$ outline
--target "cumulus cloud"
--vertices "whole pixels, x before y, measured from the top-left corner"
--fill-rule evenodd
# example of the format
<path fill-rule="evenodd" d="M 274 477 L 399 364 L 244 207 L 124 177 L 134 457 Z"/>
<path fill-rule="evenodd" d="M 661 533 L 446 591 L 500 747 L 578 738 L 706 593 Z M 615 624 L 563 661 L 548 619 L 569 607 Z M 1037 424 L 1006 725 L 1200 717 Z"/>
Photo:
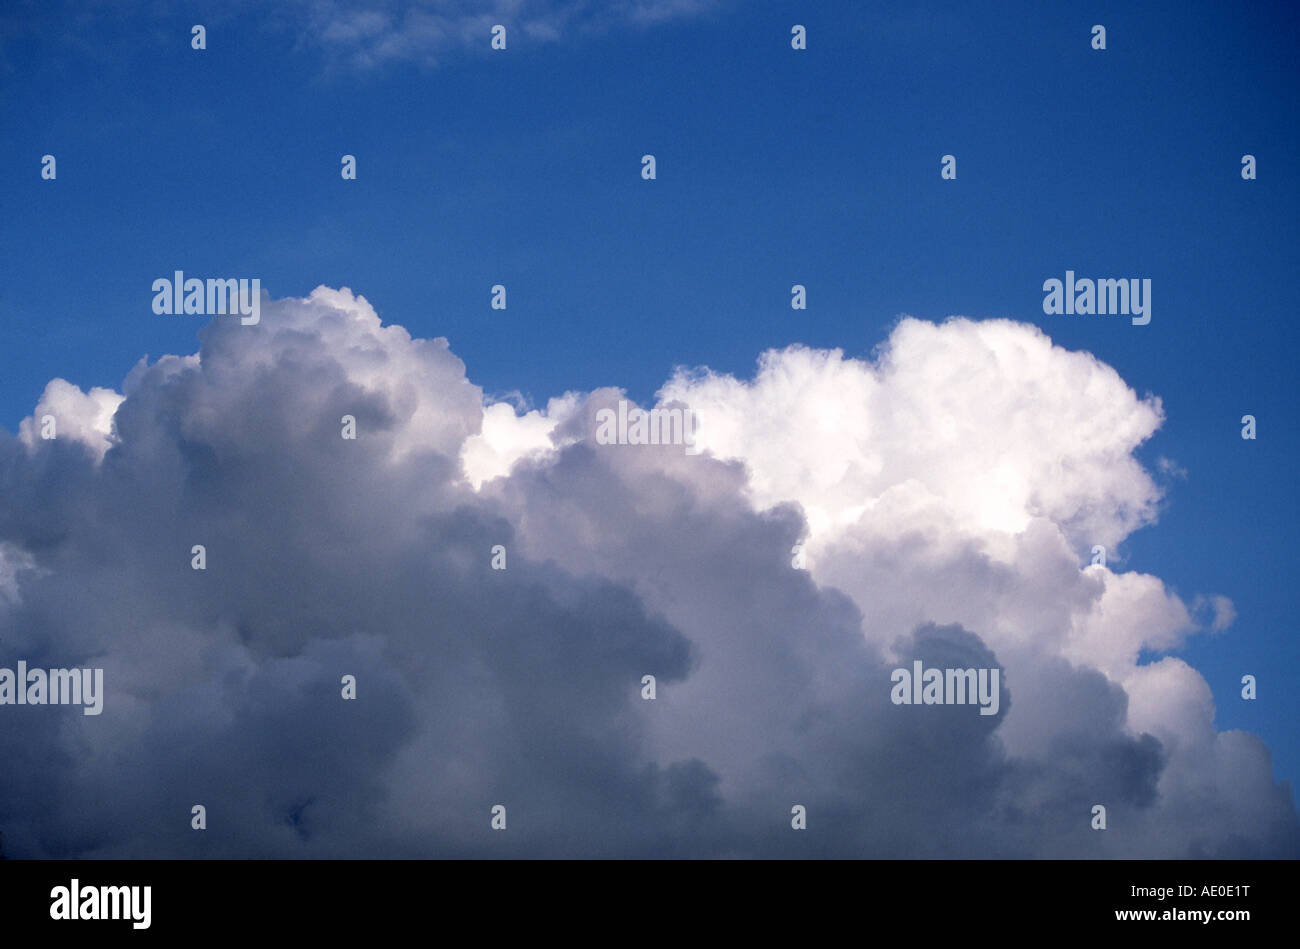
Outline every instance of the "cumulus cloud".
<path fill-rule="evenodd" d="M 83 445 L 98 462 L 111 446 L 113 434 L 112 423 L 115 412 L 123 400 L 123 396 L 107 388 L 93 387 L 87 394 L 65 380 L 56 378 L 48 384 L 37 405 L 34 415 L 22 421 L 19 428 L 19 438 L 30 450 L 39 438 L 63 436 Z M 47 429 L 47 420 L 54 419 L 53 428 Z"/>
<path fill-rule="evenodd" d="M 532 410 L 517 414 L 510 402 L 496 402 L 484 406 L 481 430 L 467 439 L 459 456 L 465 475 L 474 488 L 480 487 L 483 481 L 508 474 L 516 462 L 525 457 L 548 454 L 554 447 L 552 434 L 562 418 L 572 414 L 579 397 L 575 394 L 550 401 L 546 411 Z"/>
<path fill-rule="evenodd" d="M 0 665 L 103 666 L 107 699 L 100 717 L 40 706 L 0 707 L 0 828 L 18 856 L 1296 856 L 1300 835 L 1289 787 L 1274 782 L 1267 748 L 1251 734 L 1217 731 L 1206 681 L 1172 652 L 1190 635 L 1231 622 L 1225 596 L 1187 606 L 1155 576 L 1088 564 L 1087 551 L 1154 522 L 1160 490 L 1132 454 L 1162 422 L 1159 401 L 1138 398 L 1112 369 L 1019 323 L 902 320 L 870 362 L 801 347 L 763 354 L 754 379 L 679 371 L 659 394 L 698 413 L 697 455 L 673 445 L 599 444 L 594 418 L 626 397 L 616 388 L 569 394 L 531 411 L 484 399 L 444 340 L 415 340 L 349 291 L 319 288 L 307 298 L 267 302 L 255 328 L 218 320 L 202 330 L 200 353 L 135 366 L 118 396 L 49 389 L 41 402 L 80 420 L 51 441 L 21 434 L 0 444 Z M 986 717 L 969 705 L 893 705 L 890 672 L 917 659 L 929 667 L 1002 669 L 999 713 Z M 209 830 L 189 830 L 192 804 L 208 807 Z M 489 809 L 507 806 L 508 831 L 491 830 Z M 1089 828 L 1095 803 L 1108 807 L 1108 831 Z M 807 807 L 808 830 L 790 830 L 792 805 Z M 190 569 L 192 545 L 206 545 L 207 570 Z M 357 676 L 357 700 L 340 698 L 342 675 Z M 642 700 L 642 676 L 656 676 L 657 698 Z M 506 548 L 506 570 L 491 568 L 493 546 Z M 357 439 L 340 437 L 345 415 L 356 419 Z"/>

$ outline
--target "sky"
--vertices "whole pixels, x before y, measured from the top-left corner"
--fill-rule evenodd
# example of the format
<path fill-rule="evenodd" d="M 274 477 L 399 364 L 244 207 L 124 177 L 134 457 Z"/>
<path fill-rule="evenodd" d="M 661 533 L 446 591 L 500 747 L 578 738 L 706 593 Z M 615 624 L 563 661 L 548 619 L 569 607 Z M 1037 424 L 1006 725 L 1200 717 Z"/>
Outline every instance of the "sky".
<path fill-rule="evenodd" d="M 286 840 L 247 828 L 220 838 L 226 853 L 480 854 L 504 846 L 434 820 L 491 787 L 534 788 L 550 814 L 574 796 L 626 835 L 565 837 L 559 822 L 517 831 L 523 853 L 685 854 L 669 811 L 713 822 L 699 853 L 750 853 L 745 823 L 798 772 L 829 815 L 936 779 L 932 810 L 894 815 L 898 834 L 847 833 L 862 855 L 1091 855 L 1093 832 L 1057 830 L 1051 806 L 1086 771 L 1132 812 L 1129 836 L 1107 855 L 1295 854 L 1300 651 L 1295 634 L 1297 337 L 1288 282 L 1298 270 L 1296 7 L 1283 3 L 881 5 L 717 0 L 60 4 L 17 1 L 0 12 L 0 472 L 1 666 L 28 655 L 101 657 L 130 697 L 82 766 L 40 766 L 33 739 L 11 729 L 0 742 L 35 772 L 0 798 L 7 845 L 29 855 L 191 853 L 192 840 L 150 816 L 207 776 L 231 800 L 262 792 Z M 216 773 L 223 752 L 310 709 L 338 661 L 367 670 L 386 699 L 341 751 L 298 751 L 304 776 L 365 753 L 370 776 L 318 786 L 306 777 L 242 791 Z M 1004 716 L 942 727 L 899 722 L 872 672 L 889 667 L 911 651 L 998 657 L 1013 684 Z M 701 407 L 703 460 L 598 450 L 580 423 L 621 393 L 647 407 L 663 392 Z M 173 274 L 258 277 L 268 296 L 260 326 L 153 313 L 151 282 Z M 1150 278 L 1152 320 L 1044 314 L 1044 280 L 1077 276 Z M 227 593 L 164 593 L 163 539 L 189 555 L 183 524 L 220 536 L 245 566 Z M 33 789 L 113 786 L 141 733 L 161 790 L 90 818 L 67 789 L 37 807 Z M 427 603 L 408 564 L 428 555 L 452 572 L 492 524 L 513 538 L 505 575 L 459 573 Z M 685 698 L 625 708 L 609 681 L 628 656 L 672 671 Z M 401 632 L 433 608 L 460 610 L 512 660 L 497 664 L 451 634 L 432 645 Z M 733 736 L 792 728 L 766 686 L 804 701 L 825 730 L 772 754 Z M 374 455 L 343 462 L 321 439 L 352 398 Z M 230 669 L 244 670 L 241 705 L 214 692 L 175 725 L 178 696 L 213 688 Z M 577 685 L 566 703 L 530 693 L 527 663 Z M 468 715 L 520 769 L 461 749 Z M 32 437 L 41 404 L 67 416 L 67 445 Z M 939 811 L 969 830 L 926 852 L 921 829 Z M 535 653 L 509 617 L 575 637 Z M 250 742 L 248 774 L 291 753 L 265 736 Z M 522 584 L 492 607 L 476 606 L 484 585 L 518 575 Z M 283 710 L 265 704 L 279 675 L 306 682 Z M 127 394 L 118 401 L 46 389 L 53 379 Z M 813 564 L 793 578 L 776 572 L 804 538 Z M 367 837 L 342 815 L 369 807 L 385 821 Z M 1108 580 L 1083 570 L 1094 542 L 1107 545 Z M 428 776 L 445 794 L 424 813 L 413 788 Z M 595 633 L 604 615 L 632 630 L 612 646 Z M 770 701 L 716 707 L 750 683 Z M 367 584 L 346 571 L 338 539 L 347 538 Z M 961 747 L 960 783 L 933 778 Z M 692 734 L 703 714 L 735 731 Z M 507 50 L 490 49 L 492 24 L 507 25 Z M 807 26 L 807 50 L 791 49 L 791 25 Z M 1258 677 L 1258 699 L 1241 699 L 1242 675 Z M 791 285 L 807 287 L 807 310 L 791 309 Z M 432 778 L 417 764 L 424 752 L 445 762 Z M 492 285 L 507 286 L 507 309 L 490 308 Z M 191 49 L 192 24 L 206 25 L 207 49 Z M 1074 727 L 1107 722 L 1092 746 Z M 341 156 L 356 156 L 356 180 L 340 177 Z M 656 179 L 641 178 L 641 155 L 656 156 Z M 314 525 L 309 499 L 338 513 Z M 1092 25 L 1106 26 L 1106 50 L 1091 48 Z M 1078 706 L 1047 711 L 1055 688 Z M 203 367 L 163 358 L 203 351 Z M 785 855 L 776 835 L 752 852 Z"/>

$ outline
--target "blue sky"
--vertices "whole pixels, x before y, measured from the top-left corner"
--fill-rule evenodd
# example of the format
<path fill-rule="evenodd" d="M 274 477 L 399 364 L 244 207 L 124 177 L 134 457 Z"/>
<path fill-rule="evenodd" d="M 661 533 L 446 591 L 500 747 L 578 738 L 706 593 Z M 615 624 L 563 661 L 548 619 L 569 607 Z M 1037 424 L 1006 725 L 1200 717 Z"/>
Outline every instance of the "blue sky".
<path fill-rule="evenodd" d="M 1239 617 L 1228 634 L 1198 636 L 1179 652 L 1213 687 L 1219 728 L 1247 728 L 1266 739 L 1280 779 L 1300 779 L 1300 649 L 1295 631 L 1297 406 L 1293 280 L 1300 267 L 1294 4 L 926 3 L 903 14 L 865 3 L 722 2 L 661 22 L 582 23 L 549 42 L 513 32 L 504 54 L 458 43 L 365 66 L 303 32 L 292 4 L 270 17 L 256 7 L 194 4 L 137 17 L 22 1 L 0 16 L 0 267 L 0 425 L 13 432 L 51 378 L 115 388 L 140 357 L 195 351 L 200 318 L 154 316 L 150 282 L 179 268 L 193 275 L 258 275 L 272 296 L 304 296 L 319 284 L 350 287 L 415 336 L 447 336 L 475 382 L 495 396 L 518 390 L 537 405 L 567 390 L 618 384 L 645 401 L 679 364 L 750 375 L 759 352 L 796 341 L 865 357 L 901 315 L 1017 319 L 1040 325 L 1062 347 L 1092 351 L 1138 391 L 1162 397 L 1167 422 L 1139 455 L 1152 469 L 1162 455 L 1180 464 L 1159 522 L 1125 542 L 1121 567 L 1155 573 L 1188 601 L 1199 591 L 1231 596 Z M 1080 276 L 1145 276 L 1153 281 L 1152 322 L 1043 315 L 1041 282 L 1073 268 Z M 1259 676 L 1259 700 L 1239 700 L 1241 674 Z M 190 23 L 208 25 L 207 51 L 190 50 Z M 790 284 L 808 286 L 808 311 L 789 309 Z M 808 26 L 809 50 L 790 50 L 790 24 Z M 508 286 L 508 311 L 489 309 L 489 287 Z M 958 180 L 939 180 L 942 154 L 957 156 Z M 641 154 L 657 156 L 657 181 L 640 180 Z M 40 156 L 57 157 L 58 181 L 40 180 Z M 1091 24 L 1107 26 L 1107 50 L 1089 49 Z M 357 156 L 358 180 L 340 180 L 341 155 Z M 1240 157 L 1257 156 L 1259 180 L 1241 180 Z M 1257 416 L 1258 440 L 1240 439 L 1240 416 Z"/>

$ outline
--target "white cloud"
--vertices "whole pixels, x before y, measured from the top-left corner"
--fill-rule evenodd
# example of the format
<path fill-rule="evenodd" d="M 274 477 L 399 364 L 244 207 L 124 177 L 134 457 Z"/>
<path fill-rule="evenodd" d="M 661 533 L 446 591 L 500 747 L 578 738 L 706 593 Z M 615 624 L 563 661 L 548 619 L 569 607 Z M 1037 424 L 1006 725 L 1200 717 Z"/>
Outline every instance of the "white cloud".
<path fill-rule="evenodd" d="M 888 491 L 907 484 L 968 527 L 987 535 L 1021 533 L 1035 516 L 1047 517 L 1067 531 L 1073 543 L 1112 545 L 1153 517 L 1160 491 L 1131 454 L 1162 422 L 1159 399 L 1140 400 L 1115 372 L 1090 355 L 1056 348 L 1043 332 L 1016 322 L 952 320 L 941 326 L 907 318 L 898 325 L 875 364 L 845 358 L 841 351 L 813 351 L 801 347 L 765 354 L 753 383 L 712 375 L 679 374 L 664 387 L 661 398 L 686 400 L 701 416 L 700 443 L 719 457 L 743 458 L 751 468 L 756 503 L 797 500 L 808 513 L 815 540 L 852 524 Z"/>
<path fill-rule="evenodd" d="M 544 456 L 556 447 L 552 439 L 552 433 L 563 419 L 571 415 L 579 402 L 577 394 L 550 400 L 545 411 L 533 410 L 518 414 L 509 402 L 498 402 L 485 405 L 481 432 L 467 439 L 461 453 L 461 460 L 466 477 L 473 487 L 479 488 L 483 481 L 507 475 L 516 462 L 524 458 Z"/>
<path fill-rule="evenodd" d="M 124 397 L 110 389 L 94 387 L 84 394 L 80 388 L 62 379 L 56 378 L 47 384 L 33 415 L 20 421 L 18 438 L 31 450 L 43 437 L 46 416 L 53 416 L 55 437 L 71 439 L 84 445 L 100 461 L 113 442 L 113 417 Z"/>
<path fill-rule="evenodd" d="M 1237 615 L 1235 606 L 1230 598 L 1222 595 L 1215 595 L 1209 596 L 1199 595 L 1194 598 L 1192 608 L 1194 613 L 1203 618 L 1203 622 L 1211 632 L 1221 632 L 1229 628 L 1235 622 Z"/>

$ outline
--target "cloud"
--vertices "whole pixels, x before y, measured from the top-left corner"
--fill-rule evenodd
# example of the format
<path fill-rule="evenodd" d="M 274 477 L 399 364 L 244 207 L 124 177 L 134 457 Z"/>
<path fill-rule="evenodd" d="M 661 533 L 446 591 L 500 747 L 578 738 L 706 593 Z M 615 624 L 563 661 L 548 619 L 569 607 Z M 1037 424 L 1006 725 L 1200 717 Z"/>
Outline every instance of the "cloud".
<path fill-rule="evenodd" d="M 423 65 L 435 65 L 441 55 L 458 48 L 487 49 L 493 25 L 505 25 L 508 43 L 514 37 L 529 43 L 554 43 L 569 37 L 627 26 L 646 26 L 698 16 L 719 6 L 717 0 L 615 0 L 594 4 L 584 0 L 494 0 L 490 2 L 415 0 L 369 0 L 361 6 L 339 0 L 299 0 L 296 7 L 299 14 L 302 42 L 363 71 L 395 62 L 413 62 Z"/>
<path fill-rule="evenodd" d="M 57 378 L 48 383 L 32 417 L 27 418 L 20 423 L 19 438 L 30 450 L 42 436 L 47 416 L 56 419 L 52 435 L 56 437 L 60 435 L 81 444 L 99 461 L 112 444 L 112 419 L 123 398 L 120 394 L 102 387 L 94 387 L 87 394 L 65 380 Z"/>
<path fill-rule="evenodd" d="M 477 489 L 486 480 L 507 475 L 516 462 L 531 455 L 547 454 L 553 447 L 552 434 L 558 424 L 558 419 L 572 412 L 577 400 L 577 395 L 550 401 L 546 411 L 530 410 L 518 416 L 509 402 L 497 402 L 484 406 L 481 430 L 467 439 L 459 457 L 469 482 Z"/>
<path fill-rule="evenodd" d="M 726 7 L 731 0 L 287 0 L 272 7 L 252 0 L 233 0 L 203 8 L 201 20 L 211 33 L 241 31 L 254 21 L 280 39 L 288 38 L 295 48 L 320 57 L 328 67 L 352 74 L 371 73 L 399 63 L 429 68 L 466 51 L 489 51 L 493 25 L 506 26 L 508 49 L 569 42 L 620 30 L 651 29 L 671 22 L 697 18 Z M 97 38 L 103 29 L 118 29 L 126 12 L 150 23 L 137 40 L 141 44 L 162 49 L 174 48 L 177 35 L 188 45 L 195 16 L 157 4 L 116 0 L 45 0 L 0 6 L 0 73 L 15 72 L 11 49 L 34 46 L 50 56 L 50 42 L 83 59 L 104 60 L 106 47 Z"/>
<path fill-rule="evenodd" d="M 1235 606 L 1230 598 L 1220 595 L 1209 596 L 1199 595 L 1193 600 L 1193 610 L 1198 614 L 1205 617 L 1204 624 L 1213 632 L 1221 632 L 1231 626 L 1235 621 L 1237 617 Z"/>
<path fill-rule="evenodd" d="M 745 458 L 752 468 L 755 499 L 761 506 L 782 499 L 797 500 L 809 514 L 812 529 L 819 534 L 850 526 L 867 514 L 867 498 L 879 501 L 896 488 L 899 504 L 932 507 L 950 513 L 961 527 L 987 534 L 1017 535 L 1037 516 L 1065 527 L 1071 540 L 1110 545 L 1153 518 L 1158 489 L 1130 453 L 1162 424 L 1159 399 L 1138 400 L 1115 371 L 1085 353 L 1072 353 L 1053 346 L 1044 333 L 1016 322 L 955 320 L 941 326 L 907 318 L 898 325 L 875 365 L 845 358 L 839 350 L 817 351 L 797 346 L 763 355 L 755 381 L 746 384 L 727 376 L 678 374 L 664 389 L 663 398 L 687 400 L 706 422 L 701 443 L 720 456 Z"/>
<path fill-rule="evenodd" d="M 447 344 L 383 325 L 364 297 L 320 287 L 307 298 L 267 302 L 256 328 L 218 320 L 203 329 L 199 354 L 136 365 L 117 396 L 49 389 L 42 402 L 81 420 L 54 439 L 0 439 L 0 665 L 104 667 L 105 713 L 91 718 L 52 707 L 0 707 L 0 826 L 13 856 L 1295 856 L 1300 850 L 1296 811 L 1257 737 L 1213 729 L 1213 702 L 1202 676 L 1173 655 L 1140 665 L 1141 650 L 1171 651 L 1205 625 L 1155 576 L 1082 565 L 1094 541 L 1113 546 L 1153 518 L 1160 492 L 1131 454 L 1161 423 L 1159 403 L 1137 398 L 1113 370 L 1018 323 L 901 321 L 871 363 L 799 347 L 763 355 L 755 379 L 679 372 L 659 395 L 698 410 L 700 455 L 672 445 L 598 445 L 594 415 L 625 397 L 618 389 L 568 394 L 532 411 L 485 400 Z M 1002 669 L 998 715 L 959 705 L 899 706 L 889 701 L 892 668 L 918 659 L 931 667 Z M 207 806 L 209 830 L 190 830 L 190 807 Z M 1107 805 L 1109 830 L 1090 830 L 1093 804 Z M 807 807 L 808 831 L 790 829 L 792 805 Z M 489 811 L 507 805 L 508 830 L 492 831 Z M 207 547 L 207 570 L 190 569 L 192 545 Z M 357 676 L 357 700 L 340 698 L 342 675 Z M 640 698 L 644 675 L 656 675 L 656 700 Z M 507 569 L 491 569 L 493 546 L 506 547 Z M 341 438 L 343 416 L 356 418 L 357 439 Z M 796 544 L 807 548 L 807 570 L 792 565 Z"/>

